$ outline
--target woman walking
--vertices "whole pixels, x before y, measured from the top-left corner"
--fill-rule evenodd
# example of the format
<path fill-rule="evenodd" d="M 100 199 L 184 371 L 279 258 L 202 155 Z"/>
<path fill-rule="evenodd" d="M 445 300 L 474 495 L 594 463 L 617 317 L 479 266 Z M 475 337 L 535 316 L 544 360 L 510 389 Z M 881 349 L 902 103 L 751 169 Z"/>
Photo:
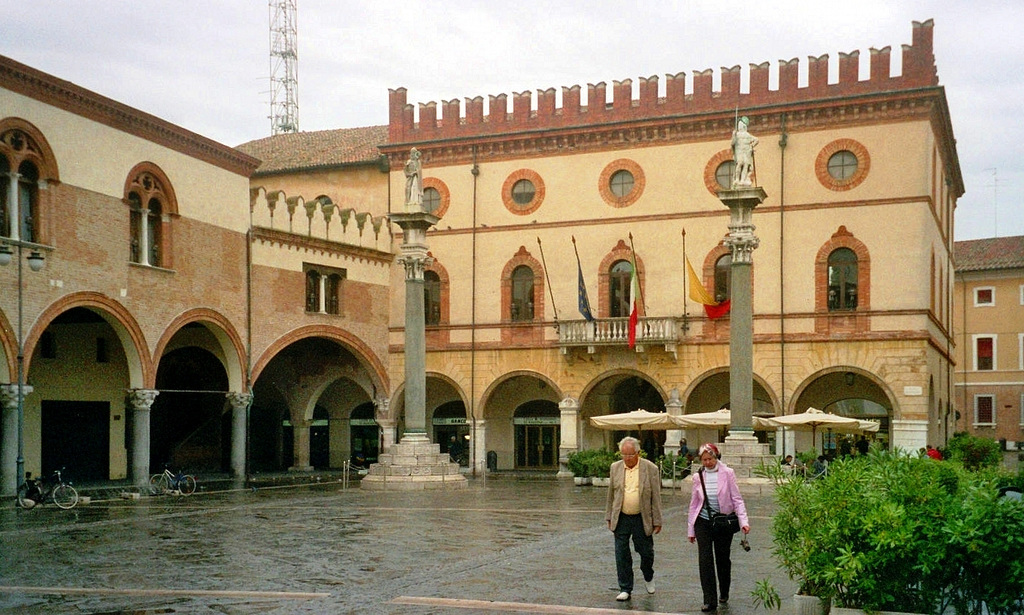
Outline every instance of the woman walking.
<path fill-rule="evenodd" d="M 732 531 L 714 532 L 711 519 L 715 513 L 727 514 L 736 512 L 743 533 L 747 534 L 750 530 L 745 504 L 739 491 L 734 471 L 721 462 L 719 449 L 713 443 L 705 443 L 697 450 L 702 467 L 693 477 L 693 484 L 688 517 L 688 538 L 691 543 L 697 542 L 699 571 L 703 597 L 702 613 L 716 612 L 719 604 L 728 603 L 731 581 L 731 563 L 730 554 L 733 537 Z"/>

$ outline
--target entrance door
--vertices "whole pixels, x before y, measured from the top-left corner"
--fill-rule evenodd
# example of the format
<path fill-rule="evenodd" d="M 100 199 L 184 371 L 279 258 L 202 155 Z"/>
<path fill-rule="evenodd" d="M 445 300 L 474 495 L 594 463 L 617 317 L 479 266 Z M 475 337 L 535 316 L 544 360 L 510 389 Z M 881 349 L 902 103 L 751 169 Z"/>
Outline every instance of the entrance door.
<path fill-rule="evenodd" d="M 65 467 L 64 477 L 77 481 L 93 481 L 108 480 L 110 472 L 110 402 L 45 401 L 41 401 L 41 457 L 43 477 L 55 471 Z"/>
<path fill-rule="evenodd" d="M 516 432 L 516 467 L 524 469 L 550 469 L 557 466 L 557 462 L 559 435 L 559 427 L 552 425 L 516 425 Z"/>

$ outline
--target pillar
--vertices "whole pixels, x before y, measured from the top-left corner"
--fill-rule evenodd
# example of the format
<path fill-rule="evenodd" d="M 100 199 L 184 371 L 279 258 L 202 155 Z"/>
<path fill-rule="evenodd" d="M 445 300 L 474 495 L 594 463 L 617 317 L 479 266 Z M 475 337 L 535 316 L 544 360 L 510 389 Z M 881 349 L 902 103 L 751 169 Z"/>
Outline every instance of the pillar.
<path fill-rule="evenodd" d="M 573 474 L 568 468 L 568 456 L 572 453 L 576 452 L 580 449 L 579 436 L 580 425 L 579 420 L 579 402 L 577 398 L 567 397 L 559 402 L 560 420 L 560 441 L 558 461 L 559 467 L 557 476 L 561 478 L 572 478 Z"/>
<path fill-rule="evenodd" d="M 129 389 L 128 394 L 128 402 L 133 413 L 131 464 L 130 472 L 133 484 L 141 488 L 148 487 L 150 474 L 150 412 L 152 404 L 159 393 L 157 390 L 137 389 Z"/>
<path fill-rule="evenodd" d="M 288 468 L 289 471 L 300 472 L 313 470 L 309 463 L 310 427 L 312 422 L 304 420 L 300 422 L 292 421 L 293 443 L 293 465 Z"/>
<path fill-rule="evenodd" d="M 248 419 L 248 411 L 253 397 L 251 393 L 242 393 L 228 392 L 226 397 L 232 409 L 231 432 L 231 447 L 230 464 L 232 476 L 236 478 L 244 478 L 246 474 L 246 447 Z"/>
<path fill-rule="evenodd" d="M 469 419 L 469 423 L 471 430 L 471 445 L 473 448 L 473 455 L 471 458 L 473 465 L 471 471 L 474 476 L 486 474 L 486 420 L 482 419 Z"/>
<path fill-rule="evenodd" d="M 9 179 L 7 199 L 9 227 L 8 232 L 8 237 L 13 241 L 19 241 L 21 230 L 21 215 L 19 203 L 19 186 L 20 174 L 15 171 L 11 171 L 8 175 Z"/>
<path fill-rule="evenodd" d="M 679 429 L 670 429 L 666 431 L 666 439 L 664 447 L 665 454 L 671 453 L 677 455 L 679 454 L 679 444 L 684 432 Z M 683 406 L 678 389 L 674 387 L 670 392 L 669 399 L 665 404 L 667 414 L 677 417 L 683 415 Z"/>
<path fill-rule="evenodd" d="M 3 479 L 0 483 L 0 495 L 7 496 L 14 496 L 17 489 L 18 475 L 17 468 L 19 423 L 18 418 L 18 388 L 17 384 L 0 385 L 0 400 L 2 415 L 3 440 L 0 444 L 0 475 Z M 30 391 L 30 387 L 25 386 L 23 389 L 26 395 Z"/>

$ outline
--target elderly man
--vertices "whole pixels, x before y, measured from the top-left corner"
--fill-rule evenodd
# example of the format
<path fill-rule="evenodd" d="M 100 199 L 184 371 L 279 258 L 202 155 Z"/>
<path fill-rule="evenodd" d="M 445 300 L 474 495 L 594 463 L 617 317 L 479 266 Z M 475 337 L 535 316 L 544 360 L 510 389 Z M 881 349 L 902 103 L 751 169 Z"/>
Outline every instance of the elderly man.
<path fill-rule="evenodd" d="M 618 444 L 622 460 L 614 462 L 611 466 L 606 511 L 607 526 L 614 534 L 615 552 L 619 592 L 615 600 L 625 601 L 630 599 L 634 583 L 633 561 L 629 543 L 631 537 L 634 546 L 641 559 L 640 567 L 645 580 L 646 591 L 651 595 L 656 591 L 653 575 L 654 547 L 653 534 L 660 533 L 662 525 L 661 499 L 660 492 L 661 484 L 660 471 L 653 462 L 639 458 L 640 444 L 636 438 L 626 437 Z"/>

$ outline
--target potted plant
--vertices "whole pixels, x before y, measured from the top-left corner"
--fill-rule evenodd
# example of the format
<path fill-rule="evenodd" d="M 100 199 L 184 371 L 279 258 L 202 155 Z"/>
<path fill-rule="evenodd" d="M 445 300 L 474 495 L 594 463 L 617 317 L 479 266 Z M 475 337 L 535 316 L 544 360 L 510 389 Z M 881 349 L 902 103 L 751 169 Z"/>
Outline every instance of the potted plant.
<path fill-rule="evenodd" d="M 590 484 L 590 478 L 586 473 L 587 469 L 586 456 L 587 451 L 574 451 L 567 456 L 567 469 L 574 475 L 574 483 L 577 485 L 585 485 Z"/>

